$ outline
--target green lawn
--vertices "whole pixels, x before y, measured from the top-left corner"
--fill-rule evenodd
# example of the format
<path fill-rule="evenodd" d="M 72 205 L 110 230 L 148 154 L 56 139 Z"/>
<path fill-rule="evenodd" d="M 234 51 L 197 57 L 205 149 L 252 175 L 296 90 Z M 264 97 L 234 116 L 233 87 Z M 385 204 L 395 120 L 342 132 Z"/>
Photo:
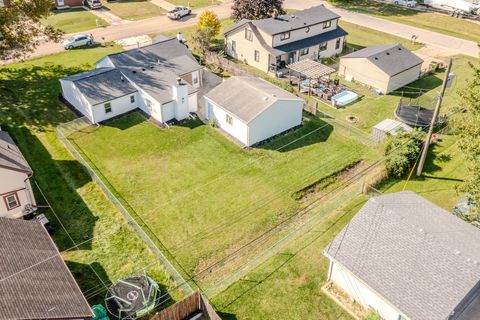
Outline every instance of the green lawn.
<path fill-rule="evenodd" d="M 106 290 L 102 283 L 108 284 L 128 275 L 141 273 L 144 269 L 154 276 L 164 290 L 173 286 L 162 266 L 158 265 L 158 260 L 127 224 L 125 220 L 90 177 L 81 165 L 75 161 L 57 137 L 56 125 L 74 119 L 76 115 L 57 101 L 60 90 L 58 79 L 94 67 L 94 63 L 107 54 L 118 52 L 122 48 L 115 46 L 108 46 L 70 51 L 20 63 L 0 67 L 0 85 L 2 97 L 0 107 L 0 124 L 3 130 L 8 130 L 18 144 L 34 171 L 34 177 L 44 192 L 63 225 L 76 243 L 84 243 L 77 249 L 66 250 L 74 245 L 50 210 L 46 213 L 56 230 L 54 239 L 70 269 L 90 302 L 102 302 Z M 40 204 L 46 204 L 37 191 L 36 198 Z M 175 293 L 175 299 L 180 295 Z"/>
<path fill-rule="evenodd" d="M 443 72 L 434 75 L 428 76 L 410 84 L 404 88 L 398 89 L 397 92 L 386 95 L 378 96 L 374 94 L 373 90 L 362 85 L 341 80 L 346 85 L 355 91 L 364 95 L 359 101 L 346 106 L 345 108 L 336 109 L 319 102 L 319 109 L 340 120 L 345 121 L 346 117 L 352 115 L 358 117 L 358 122 L 351 124 L 354 126 L 369 133 L 374 125 L 386 118 L 394 118 L 394 111 L 398 104 L 403 91 L 405 95 L 409 92 L 418 92 L 419 88 L 426 92 L 417 99 L 413 99 L 413 104 L 419 104 L 430 109 L 434 108 L 437 96 L 444 76 Z M 466 80 L 472 76 L 469 62 L 479 64 L 477 59 L 461 56 L 456 56 L 454 60 L 453 71 L 457 76 L 451 88 L 447 89 L 442 108 L 442 114 L 451 114 L 453 108 L 460 106 L 459 91 L 466 86 Z"/>
<path fill-rule="evenodd" d="M 113 14 L 123 19 L 128 20 L 140 20 L 162 15 L 167 11 L 147 0 L 120 0 L 116 2 L 102 2 L 104 8 L 108 10 Z"/>
<path fill-rule="evenodd" d="M 104 177 L 104 179 L 147 224 L 163 244 L 189 273 L 200 271 L 296 212 L 303 204 L 293 199 L 293 193 L 327 176 L 364 157 L 366 153 L 365 146 L 348 137 L 348 133 L 314 118 L 301 128 L 266 145 L 248 152 L 228 140 L 212 128 L 196 121 L 166 129 L 161 129 L 147 121 L 140 114 L 133 114 L 107 123 L 89 133 L 74 134 L 71 138 L 80 150 Z M 228 274 L 225 270 L 220 270 L 215 281 Z M 226 267 L 234 269 L 246 260 L 242 260 Z M 287 144 L 301 137 L 299 141 Z"/>
<path fill-rule="evenodd" d="M 218 4 L 219 4 L 223 1 L 217 0 L 169 0 L 169 2 L 176 5 L 187 6 L 191 7 L 193 9 L 201 8 L 202 7 L 206 7 Z"/>
<path fill-rule="evenodd" d="M 84 31 L 93 29 L 97 27 L 96 22 L 97 18 L 101 26 L 108 26 L 108 23 L 104 20 L 81 8 L 75 8 L 67 10 L 57 11 L 52 12 L 48 17 L 42 20 L 43 25 L 50 25 L 59 29 L 66 33 L 72 33 Z"/>
<path fill-rule="evenodd" d="M 402 180 L 390 180 L 386 181 L 379 187 L 381 191 L 388 193 L 400 191 L 404 189 L 414 191 L 450 212 L 463 194 L 457 194 L 455 187 L 460 184 L 464 177 L 468 174 L 464 159 L 458 147 L 456 136 L 442 136 L 442 141 L 433 144 L 430 148 L 422 177 L 417 178 L 414 174 L 410 181 Z"/>
<path fill-rule="evenodd" d="M 451 17 L 447 15 L 427 12 L 422 12 L 404 7 L 381 3 L 371 0 L 351 0 L 347 1 L 337 0 L 331 0 L 332 3 L 346 9 L 353 11 L 370 15 L 408 25 L 429 30 L 440 33 L 476 42 L 480 42 L 480 26 L 470 21 Z"/>
<path fill-rule="evenodd" d="M 347 39 L 347 43 L 348 45 L 357 49 L 369 46 L 376 45 L 399 43 L 411 50 L 416 50 L 424 46 L 421 44 L 414 44 L 409 40 L 385 33 L 340 20 L 339 25 L 348 32 Z"/>

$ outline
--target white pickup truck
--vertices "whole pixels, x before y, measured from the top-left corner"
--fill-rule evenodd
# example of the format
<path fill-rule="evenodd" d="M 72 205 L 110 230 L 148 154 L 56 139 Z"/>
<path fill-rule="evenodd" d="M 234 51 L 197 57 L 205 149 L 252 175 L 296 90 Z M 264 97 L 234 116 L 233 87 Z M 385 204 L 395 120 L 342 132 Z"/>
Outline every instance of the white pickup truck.
<path fill-rule="evenodd" d="M 173 20 L 177 20 L 182 18 L 182 17 L 190 15 L 192 10 L 191 9 L 190 7 L 184 6 L 178 6 L 167 12 L 167 17 Z"/>

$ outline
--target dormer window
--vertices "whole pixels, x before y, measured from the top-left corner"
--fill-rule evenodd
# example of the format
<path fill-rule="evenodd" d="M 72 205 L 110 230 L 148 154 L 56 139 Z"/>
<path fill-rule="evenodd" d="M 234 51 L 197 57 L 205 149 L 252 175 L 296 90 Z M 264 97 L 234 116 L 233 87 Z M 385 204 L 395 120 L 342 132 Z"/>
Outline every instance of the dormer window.
<path fill-rule="evenodd" d="M 250 40 L 248 41 L 253 41 L 253 34 L 252 30 L 248 29 L 245 29 L 245 39 Z"/>
<path fill-rule="evenodd" d="M 330 20 L 323 23 L 323 29 L 326 29 L 331 27 L 332 23 L 332 21 Z"/>
<path fill-rule="evenodd" d="M 283 32 L 285 33 L 281 33 L 280 36 L 280 40 L 283 40 L 281 41 L 285 40 L 290 39 L 290 32 Z"/>

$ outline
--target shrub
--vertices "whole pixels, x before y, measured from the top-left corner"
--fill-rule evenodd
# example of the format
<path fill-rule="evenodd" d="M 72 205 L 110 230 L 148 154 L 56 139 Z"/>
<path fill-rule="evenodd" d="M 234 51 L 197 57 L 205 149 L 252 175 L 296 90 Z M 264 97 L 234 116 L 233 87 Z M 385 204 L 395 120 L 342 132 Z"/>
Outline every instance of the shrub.
<path fill-rule="evenodd" d="M 408 133 L 401 134 L 397 136 L 392 136 L 388 137 L 385 146 L 385 155 L 387 155 L 386 168 L 389 176 L 400 178 L 407 174 L 411 169 L 412 165 L 416 162 L 420 153 L 424 135 L 423 131 L 416 129 Z"/>

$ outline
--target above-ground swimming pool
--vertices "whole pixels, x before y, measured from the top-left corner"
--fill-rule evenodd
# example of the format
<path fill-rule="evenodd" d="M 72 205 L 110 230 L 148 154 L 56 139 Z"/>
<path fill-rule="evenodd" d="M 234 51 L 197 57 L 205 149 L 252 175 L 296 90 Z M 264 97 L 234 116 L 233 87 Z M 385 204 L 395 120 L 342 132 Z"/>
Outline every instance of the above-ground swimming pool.
<path fill-rule="evenodd" d="M 333 96 L 332 97 L 332 105 L 335 106 L 344 106 L 358 99 L 358 94 L 355 94 L 357 93 L 351 91 L 345 90 Z"/>

